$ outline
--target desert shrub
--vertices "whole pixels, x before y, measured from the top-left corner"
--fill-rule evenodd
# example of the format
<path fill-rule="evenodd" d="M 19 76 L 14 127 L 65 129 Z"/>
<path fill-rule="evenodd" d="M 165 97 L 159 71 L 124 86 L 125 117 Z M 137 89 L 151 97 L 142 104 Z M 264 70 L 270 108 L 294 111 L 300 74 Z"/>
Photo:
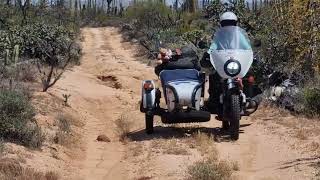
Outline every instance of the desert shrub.
<path fill-rule="evenodd" d="M 232 171 L 232 169 L 228 163 L 224 161 L 218 161 L 208 159 L 199 161 L 188 167 L 187 174 L 188 174 L 187 179 L 192 180 L 196 179 L 199 180 L 227 180 L 231 179 Z"/>
<path fill-rule="evenodd" d="M 308 86 L 304 88 L 303 88 L 299 94 L 298 103 L 297 107 L 299 108 L 297 110 L 309 116 L 320 115 L 320 90 L 319 86 L 317 87 L 312 87 Z"/>
<path fill-rule="evenodd" d="M 12 159 L 5 158 L 0 160 L 0 178 L 3 180 L 13 180 L 11 179 L 20 180 L 57 180 L 59 179 L 59 175 L 58 177 L 57 173 L 53 172 L 50 171 L 45 173 L 39 172 L 38 172 L 35 170 L 30 168 L 26 168 L 22 166 L 21 166 L 19 162 Z"/>
<path fill-rule="evenodd" d="M 37 124 L 34 118 L 35 114 L 35 111 L 31 104 L 29 99 L 19 92 L 7 90 L 0 90 L 0 137 L 5 139 L 11 141 L 30 147 L 37 148 L 41 146 L 44 140 L 44 136 L 40 128 Z"/>
<path fill-rule="evenodd" d="M 125 141 L 127 139 L 130 132 L 130 130 L 132 127 L 132 122 L 130 121 L 128 116 L 123 114 L 123 115 L 120 116 L 115 122 L 116 128 L 116 132 L 118 136 L 120 141 Z"/>
<path fill-rule="evenodd" d="M 203 36 L 203 31 L 201 30 L 193 30 L 185 33 L 184 33 L 182 37 L 186 40 L 193 43 L 196 47 Z"/>
<path fill-rule="evenodd" d="M 26 64 L 18 66 L 17 71 L 16 69 L 17 73 L 16 71 L 18 77 L 17 78 L 18 81 L 27 82 L 35 82 L 37 81 L 37 77 L 38 73 L 36 66 L 33 64 Z"/>
<path fill-rule="evenodd" d="M 204 133 L 198 132 L 193 135 L 193 142 L 192 146 L 198 149 L 205 158 L 196 162 L 188 167 L 186 172 L 187 176 L 187 179 L 194 180 L 194 179 L 205 180 L 227 180 L 231 179 L 231 176 L 234 170 L 239 170 L 238 164 L 235 165 L 237 162 L 230 163 L 226 161 L 222 161 L 219 157 L 219 153 L 214 143 L 213 137 L 209 136 Z"/>
<path fill-rule="evenodd" d="M 40 75 L 42 82 L 43 87 L 43 91 L 45 91 L 56 83 L 60 78 L 67 67 L 69 65 L 73 63 L 78 65 L 80 56 L 80 46 L 75 42 L 75 38 L 73 33 L 69 31 L 66 27 L 60 25 L 41 23 L 37 23 L 33 24 L 27 25 L 22 28 L 22 36 L 24 40 L 24 48 L 21 53 L 25 56 L 36 59 L 37 65 Z"/>
<path fill-rule="evenodd" d="M 140 28 L 159 29 L 165 29 L 170 28 L 173 22 L 170 18 L 170 16 L 172 12 L 169 7 L 162 3 L 157 1 L 140 1 L 142 2 L 138 2 L 134 5 L 128 8 L 124 16 L 128 19 L 136 20 L 136 24 L 135 25 L 142 27 Z"/>
<path fill-rule="evenodd" d="M 38 72 L 42 81 L 44 91 L 54 85 L 57 80 L 59 80 L 68 65 L 73 64 L 79 64 L 80 51 L 80 47 L 77 42 L 77 37 L 80 32 L 78 18 L 74 17 L 72 12 L 60 6 L 53 6 L 49 8 L 43 8 L 39 3 L 39 6 L 26 7 L 27 14 L 21 15 L 21 9 L 17 6 L 8 6 L 5 4 L 1 4 L 0 9 L 5 12 L 1 12 L 0 33 L 0 59 L 4 61 L 4 65 L 7 66 L 15 65 L 19 64 L 16 75 L 24 75 L 15 80 L 30 81 L 36 81 L 35 71 L 23 71 L 27 69 L 25 68 L 20 69 L 20 65 L 30 64 L 29 61 L 36 62 Z M 31 70 L 35 70 L 32 66 Z"/>
<path fill-rule="evenodd" d="M 184 15 L 184 14 L 174 11 L 164 4 L 158 1 L 141 1 L 132 6 L 128 7 L 124 17 L 131 23 L 134 30 L 140 32 L 144 35 L 143 44 L 141 44 L 149 50 L 149 51 L 156 52 L 159 50 L 159 46 L 172 47 L 178 47 L 185 42 L 181 36 L 185 32 L 189 29 L 189 24 L 192 22 L 182 20 Z M 181 28 L 186 25 L 187 27 Z M 160 40 L 162 44 L 160 46 Z M 132 34 L 136 35 L 137 33 Z M 191 15 L 188 17 L 192 17 Z"/>
<path fill-rule="evenodd" d="M 70 146 L 75 144 L 73 143 L 76 143 L 75 137 L 76 138 L 72 132 L 72 130 L 71 126 L 74 120 L 72 116 L 70 114 L 66 113 L 59 113 L 56 118 L 56 120 L 55 124 L 58 128 L 58 129 L 55 136 L 53 140 L 56 144 L 59 144 L 68 147 L 72 147 Z"/>
<path fill-rule="evenodd" d="M 187 32 L 194 30 L 201 29 L 199 30 L 204 30 L 203 27 L 204 29 L 206 25 L 209 24 L 208 20 L 202 18 L 201 16 L 201 12 L 196 12 L 192 13 L 188 12 L 178 12 L 175 14 L 176 22 L 176 27 L 175 27 L 177 30 L 181 35 Z"/>
<path fill-rule="evenodd" d="M 5 143 L 3 139 L 0 139 L 0 157 L 2 155 L 5 150 Z"/>
<path fill-rule="evenodd" d="M 213 137 L 199 131 L 195 133 L 194 133 L 192 137 L 193 137 L 193 140 L 191 145 L 201 152 L 202 155 L 207 154 L 209 154 L 211 159 L 218 159 L 219 154 L 214 143 L 214 141 Z"/>
<path fill-rule="evenodd" d="M 55 143 L 63 146 L 70 147 L 71 143 L 72 143 L 71 140 L 71 135 L 68 133 L 64 131 L 58 130 L 60 131 L 57 131 L 55 135 L 53 140 L 54 142 Z"/>
<path fill-rule="evenodd" d="M 71 117 L 64 114 L 58 114 L 56 123 L 58 126 L 59 130 L 63 131 L 64 132 L 69 132 L 67 133 L 71 132 L 71 124 L 69 118 Z"/>
<path fill-rule="evenodd" d="M 189 153 L 187 149 L 183 146 L 180 143 L 179 145 L 177 139 L 173 139 L 175 138 L 171 139 L 167 142 L 163 148 L 164 148 L 164 153 L 168 154 L 177 155 L 189 155 Z M 154 141 L 156 143 L 160 143 L 155 141 Z"/>

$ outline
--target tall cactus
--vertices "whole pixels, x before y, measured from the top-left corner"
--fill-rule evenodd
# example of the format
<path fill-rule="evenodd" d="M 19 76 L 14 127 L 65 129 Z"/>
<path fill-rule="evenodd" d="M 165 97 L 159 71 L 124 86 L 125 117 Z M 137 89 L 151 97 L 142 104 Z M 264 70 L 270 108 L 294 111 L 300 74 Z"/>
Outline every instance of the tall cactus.
<path fill-rule="evenodd" d="M 17 64 L 19 59 L 20 53 L 20 45 L 15 45 L 12 52 L 11 50 L 10 52 L 10 49 L 6 49 L 5 52 L 6 57 L 5 55 L 4 65 L 6 66 L 8 65 L 12 65 L 12 64 L 16 67 Z"/>
<path fill-rule="evenodd" d="M 5 50 L 6 53 L 4 65 L 7 66 L 10 60 L 10 50 L 8 49 Z"/>
<path fill-rule="evenodd" d="M 15 68 L 19 59 L 20 47 L 19 45 L 15 45 L 14 48 L 13 57 L 13 61 Z"/>

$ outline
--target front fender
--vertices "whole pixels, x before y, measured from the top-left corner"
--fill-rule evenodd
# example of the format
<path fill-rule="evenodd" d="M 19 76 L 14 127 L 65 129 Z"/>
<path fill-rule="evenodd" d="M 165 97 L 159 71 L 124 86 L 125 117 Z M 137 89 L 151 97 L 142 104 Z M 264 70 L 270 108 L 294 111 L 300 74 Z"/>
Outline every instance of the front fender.
<path fill-rule="evenodd" d="M 238 82 L 234 79 L 228 79 L 226 82 L 226 89 L 225 89 L 227 96 L 229 96 L 233 94 L 239 95 L 240 94 L 240 90 Z"/>

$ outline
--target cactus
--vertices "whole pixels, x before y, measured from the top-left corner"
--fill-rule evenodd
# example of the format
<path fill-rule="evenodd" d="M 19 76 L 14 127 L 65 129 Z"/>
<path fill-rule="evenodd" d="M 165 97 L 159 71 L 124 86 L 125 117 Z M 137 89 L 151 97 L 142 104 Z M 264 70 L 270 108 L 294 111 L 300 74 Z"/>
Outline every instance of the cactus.
<path fill-rule="evenodd" d="M 19 55 L 20 51 L 20 46 L 19 45 L 15 45 L 14 48 L 13 57 L 12 62 L 13 62 L 15 67 L 16 67 L 19 57 L 20 53 Z"/>
<path fill-rule="evenodd" d="M 7 66 L 10 58 L 10 51 L 11 50 L 7 49 L 5 50 L 6 54 L 4 65 Z"/>
<path fill-rule="evenodd" d="M 5 57 L 4 64 L 5 66 L 13 64 L 15 68 L 17 64 L 19 59 L 20 53 L 20 47 L 19 45 L 15 45 L 12 53 L 9 49 L 7 49 L 5 50 L 6 54 L 5 52 L 6 56 Z"/>
<path fill-rule="evenodd" d="M 64 94 L 62 95 L 64 99 L 64 104 L 65 106 L 69 106 L 68 101 L 71 96 L 70 94 Z"/>

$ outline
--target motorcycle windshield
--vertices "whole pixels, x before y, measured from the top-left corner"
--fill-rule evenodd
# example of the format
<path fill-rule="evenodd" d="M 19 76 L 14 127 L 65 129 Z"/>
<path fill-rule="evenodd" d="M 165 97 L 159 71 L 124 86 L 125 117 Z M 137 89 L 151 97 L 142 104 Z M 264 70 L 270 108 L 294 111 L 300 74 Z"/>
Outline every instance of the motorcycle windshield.
<path fill-rule="evenodd" d="M 210 60 L 212 64 L 222 78 L 240 78 L 244 77 L 249 70 L 252 64 L 253 60 L 253 53 L 249 38 L 244 30 L 239 27 L 235 26 L 229 26 L 220 28 L 215 34 L 214 37 L 213 42 L 209 50 Z M 230 60 L 237 61 L 240 67 L 239 68 L 240 72 L 235 76 L 230 76 L 228 72 L 226 72 L 226 68 L 227 64 Z"/>
<path fill-rule="evenodd" d="M 211 52 L 215 50 L 251 50 L 250 40 L 249 39 L 246 32 L 242 29 L 240 27 L 234 26 L 228 26 L 220 28 L 216 33 L 215 33 L 212 45 L 211 44 L 210 50 Z"/>

